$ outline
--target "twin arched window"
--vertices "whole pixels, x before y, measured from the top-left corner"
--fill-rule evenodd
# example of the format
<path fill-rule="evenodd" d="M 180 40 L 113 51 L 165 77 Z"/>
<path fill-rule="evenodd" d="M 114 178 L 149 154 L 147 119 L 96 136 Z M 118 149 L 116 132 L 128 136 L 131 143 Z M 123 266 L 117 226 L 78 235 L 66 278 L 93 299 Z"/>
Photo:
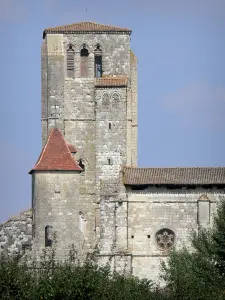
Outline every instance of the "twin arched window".
<path fill-rule="evenodd" d="M 80 52 L 80 77 L 84 78 L 88 77 L 89 65 L 89 52 L 85 44 L 84 44 Z M 75 74 L 75 52 L 72 45 L 71 44 L 67 50 L 67 77 L 72 78 L 74 78 Z M 101 48 L 99 44 L 98 43 L 94 52 L 94 61 L 95 77 L 98 78 L 102 77 L 102 52 Z"/>

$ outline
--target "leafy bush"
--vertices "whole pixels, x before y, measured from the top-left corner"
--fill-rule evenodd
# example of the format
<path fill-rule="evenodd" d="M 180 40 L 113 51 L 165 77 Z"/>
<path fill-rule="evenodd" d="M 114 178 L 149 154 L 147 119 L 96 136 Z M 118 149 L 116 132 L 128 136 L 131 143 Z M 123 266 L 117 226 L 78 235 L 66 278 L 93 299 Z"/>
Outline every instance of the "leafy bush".
<path fill-rule="evenodd" d="M 162 295 L 152 291 L 152 285 L 151 281 L 145 280 L 141 280 L 137 278 L 123 274 L 111 273 L 108 265 L 102 267 L 97 265 L 96 263 L 89 259 L 83 264 L 80 264 L 73 254 L 64 262 L 57 262 L 55 258 L 55 251 L 53 248 L 50 253 L 44 252 L 40 262 L 34 260 L 30 261 L 26 260 L 23 262 L 16 260 L 7 261 L 3 260 L 0 263 L 0 300 L 28 300 L 35 300 L 39 299 L 46 300 L 74 300 L 136 300 L 155 300 L 162 299 Z"/>
<path fill-rule="evenodd" d="M 221 202 L 218 208 L 217 214 L 215 216 L 212 228 L 201 228 L 198 233 L 193 233 L 191 239 L 193 250 L 191 251 L 185 247 L 180 250 L 173 250 L 166 265 L 164 262 L 162 265 L 162 277 L 166 282 L 168 289 L 169 287 L 170 298 L 174 300 L 215 300 L 225 299 L 225 200 L 221 198 Z"/>

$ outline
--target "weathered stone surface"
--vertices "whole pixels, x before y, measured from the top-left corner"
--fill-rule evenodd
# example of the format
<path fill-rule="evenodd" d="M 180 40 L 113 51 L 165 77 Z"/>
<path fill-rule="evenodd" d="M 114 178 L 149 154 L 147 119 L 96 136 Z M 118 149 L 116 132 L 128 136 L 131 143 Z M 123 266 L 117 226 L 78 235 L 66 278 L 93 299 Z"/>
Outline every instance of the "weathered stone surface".
<path fill-rule="evenodd" d="M 32 211 L 31 209 L 21 213 L 19 216 L 16 216 L 11 218 L 7 221 L 1 224 L 0 225 L 0 253 L 10 257 L 14 257 L 19 254 L 19 255 L 23 255 L 24 251 L 23 246 L 25 243 L 31 246 L 32 236 Z"/>

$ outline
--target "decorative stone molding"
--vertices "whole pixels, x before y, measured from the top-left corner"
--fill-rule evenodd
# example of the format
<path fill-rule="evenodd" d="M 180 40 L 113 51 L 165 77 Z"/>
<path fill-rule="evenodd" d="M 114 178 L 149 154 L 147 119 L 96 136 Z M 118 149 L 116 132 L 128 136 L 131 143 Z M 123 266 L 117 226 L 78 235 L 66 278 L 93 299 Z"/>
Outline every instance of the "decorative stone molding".
<path fill-rule="evenodd" d="M 169 250 L 174 244 L 175 242 L 175 233 L 170 229 L 162 228 L 164 229 L 160 229 L 156 234 L 156 242 L 159 249 L 165 251 Z"/>

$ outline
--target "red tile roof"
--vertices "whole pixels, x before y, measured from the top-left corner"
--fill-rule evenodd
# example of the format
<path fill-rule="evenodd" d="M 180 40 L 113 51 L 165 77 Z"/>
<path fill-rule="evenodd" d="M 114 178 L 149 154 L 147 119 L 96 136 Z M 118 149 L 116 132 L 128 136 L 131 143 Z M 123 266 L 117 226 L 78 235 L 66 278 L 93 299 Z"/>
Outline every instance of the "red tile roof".
<path fill-rule="evenodd" d="M 95 85 L 98 86 L 126 86 L 128 82 L 128 78 L 124 76 L 118 76 L 116 77 L 110 76 L 108 77 L 96 78 L 95 81 Z"/>
<path fill-rule="evenodd" d="M 28 173 L 32 173 L 34 171 L 53 171 L 57 170 L 70 171 L 82 171 L 82 170 L 75 161 L 71 154 L 71 150 L 68 145 L 65 141 L 63 136 L 59 129 L 53 128 L 50 133 L 46 144 L 42 151 L 42 152 L 36 164 L 32 170 Z"/>
<path fill-rule="evenodd" d="M 210 185 L 225 184 L 225 167 L 204 167 L 164 168 L 139 168 L 123 167 L 123 180 L 124 184 L 129 185 L 164 185 L 168 184 L 175 185 Z"/>
<path fill-rule="evenodd" d="M 72 145 L 71 144 L 67 144 L 69 149 L 71 153 L 77 153 L 77 152 L 76 148 Z"/>
<path fill-rule="evenodd" d="M 64 33 L 83 32 L 101 32 L 122 33 L 120 32 L 131 34 L 131 30 L 127 28 L 123 28 L 114 26 L 108 25 L 99 24 L 95 22 L 86 21 L 84 22 L 80 22 L 67 25 L 60 26 L 48 28 L 45 29 L 43 34 L 43 38 L 45 37 L 46 33 Z"/>

